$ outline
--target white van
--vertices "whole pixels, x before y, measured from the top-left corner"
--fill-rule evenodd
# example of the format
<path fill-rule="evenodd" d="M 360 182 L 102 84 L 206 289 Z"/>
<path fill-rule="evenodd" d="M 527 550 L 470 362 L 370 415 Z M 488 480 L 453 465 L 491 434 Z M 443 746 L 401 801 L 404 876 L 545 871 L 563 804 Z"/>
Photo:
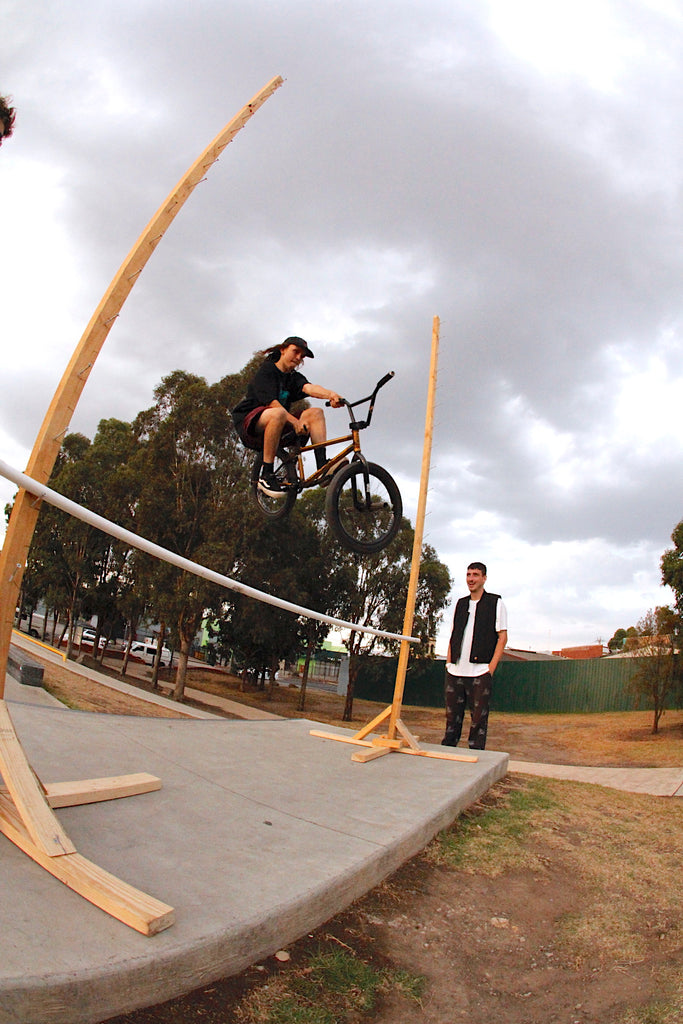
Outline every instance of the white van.
<path fill-rule="evenodd" d="M 135 641 L 131 646 L 131 654 L 142 660 L 149 665 L 153 664 L 157 649 L 156 645 L 139 641 Z M 162 646 L 160 665 L 164 667 L 171 664 L 172 653 L 166 646 Z"/>

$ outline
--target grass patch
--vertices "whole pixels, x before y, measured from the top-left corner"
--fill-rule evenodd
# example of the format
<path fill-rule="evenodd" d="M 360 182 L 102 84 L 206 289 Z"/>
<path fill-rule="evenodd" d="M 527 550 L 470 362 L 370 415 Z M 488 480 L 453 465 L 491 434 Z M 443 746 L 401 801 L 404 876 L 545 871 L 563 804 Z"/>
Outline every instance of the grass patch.
<path fill-rule="evenodd" d="M 542 869 L 542 862 L 528 844 L 528 839 L 539 825 L 547 823 L 561 808 L 546 779 L 533 779 L 521 782 L 505 782 L 462 814 L 450 829 L 441 832 L 426 850 L 426 856 L 431 862 L 470 873 L 496 877 L 508 871 L 523 868 Z"/>
<path fill-rule="evenodd" d="M 666 993 L 654 999 L 646 1006 L 628 1010 L 616 1024 L 680 1024 L 682 1018 L 683 996 L 683 983 L 678 975 L 675 980 L 671 979 L 670 983 L 662 985 Z"/>
<path fill-rule="evenodd" d="M 424 986 L 424 979 L 404 971 L 376 967 L 347 948 L 319 946 L 301 965 L 284 970 L 264 985 L 253 990 L 236 1009 L 235 1018 L 240 1024 L 349 1024 L 369 1015 L 376 1009 L 380 996 L 391 991 L 419 1004 Z"/>
<path fill-rule="evenodd" d="M 683 806 L 678 802 L 604 790 L 599 786 L 545 779 L 534 779 L 513 783 L 506 781 L 498 785 L 431 843 L 424 854 L 430 862 L 471 874 L 481 874 L 492 877 L 519 870 L 547 871 L 549 865 L 561 866 L 576 882 L 576 908 L 559 920 L 556 940 L 557 948 L 576 968 L 589 963 L 611 963 L 620 968 L 642 961 L 655 944 L 659 954 L 674 954 L 683 945 L 683 930 L 680 926 L 680 906 L 683 901 L 683 874 L 680 869 L 678 852 L 683 842 Z"/>

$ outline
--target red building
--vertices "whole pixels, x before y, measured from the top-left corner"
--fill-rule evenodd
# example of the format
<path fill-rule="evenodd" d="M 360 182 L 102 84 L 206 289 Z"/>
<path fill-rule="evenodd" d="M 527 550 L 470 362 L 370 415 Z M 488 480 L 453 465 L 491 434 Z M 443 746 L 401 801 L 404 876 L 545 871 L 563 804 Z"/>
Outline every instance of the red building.
<path fill-rule="evenodd" d="M 581 660 L 597 658 L 601 658 L 605 652 L 602 644 L 593 644 L 591 645 L 584 645 L 564 648 L 553 653 L 562 657 L 577 660 Z"/>

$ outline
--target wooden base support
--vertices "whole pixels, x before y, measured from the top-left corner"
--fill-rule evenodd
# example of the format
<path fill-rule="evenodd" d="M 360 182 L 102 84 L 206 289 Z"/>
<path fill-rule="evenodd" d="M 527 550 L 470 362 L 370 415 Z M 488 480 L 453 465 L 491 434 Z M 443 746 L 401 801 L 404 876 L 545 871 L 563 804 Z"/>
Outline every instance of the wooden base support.
<path fill-rule="evenodd" d="M 4 795 L 0 794 L 0 831 L 17 846 L 43 868 L 70 888 L 98 907 L 142 934 L 150 936 L 174 924 L 174 909 L 122 881 L 76 852 L 58 857 L 49 856 L 32 841 L 13 803 Z"/>
<path fill-rule="evenodd" d="M 147 773 L 135 773 L 130 775 L 99 778 L 74 782 L 49 783 L 44 785 L 46 799 L 51 808 L 61 808 L 111 800 L 161 790 L 161 782 L 159 778 Z M 9 791 L 0 785 L 0 794 L 9 796 Z"/>
<path fill-rule="evenodd" d="M 42 784 L 30 766 L 16 733 L 5 701 L 0 699 L 0 769 L 5 785 L 0 787 L 0 832 L 48 872 L 105 912 L 145 935 L 154 935 L 174 923 L 174 908 L 138 890 L 105 871 L 79 854 L 54 814 L 53 808 L 107 800 L 158 790 L 161 785 L 159 778 L 145 773 L 73 782 Z"/>
<path fill-rule="evenodd" d="M 472 763 L 479 761 L 476 755 L 455 753 L 451 750 L 429 751 L 422 749 L 400 718 L 397 723 L 397 730 L 401 736 L 400 740 L 387 737 L 376 737 L 370 741 L 362 737 L 368 735 L 367 726 L 355 734 L 346 736 L 341 734 L 314 729 L 310 730 L 310 735 L 318 738 L 329 739 L 339 742 L 347 743 L 364 748 L 353 753 L 350 760 L 359 763 L 363 763 L 374 760 L 388 753 L 393 752 L 436 759 Z"/>
<path fill-rule="evenodd" d="M 29 763 L 17 736 L 5 700 L 0 700 L 0 771 L 16 808 L 34 844 L 48 856 L 59 856 L 75 852 L 75 847 L 52 812 L 45 798 L 45 792 Z"/>

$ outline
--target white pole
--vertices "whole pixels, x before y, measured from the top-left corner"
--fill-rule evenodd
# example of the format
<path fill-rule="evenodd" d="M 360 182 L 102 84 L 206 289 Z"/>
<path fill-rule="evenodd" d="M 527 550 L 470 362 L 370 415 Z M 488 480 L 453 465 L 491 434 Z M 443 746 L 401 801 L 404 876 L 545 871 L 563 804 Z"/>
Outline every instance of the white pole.
<path fill-rule="evenodd" d="M 360 631 L 384 638 L 418 643 L 418 638 L 391 633 L 341 620 L 269 595 L 202 566 L 170 551 L 103 518 L 17 470 L 0 459 L 0 474 L 35 497 L 37 501 L 45 501 L 54 506 L 129 545 L 213 583 L 292 613 L 325 622 L 338 628 Z"/>

